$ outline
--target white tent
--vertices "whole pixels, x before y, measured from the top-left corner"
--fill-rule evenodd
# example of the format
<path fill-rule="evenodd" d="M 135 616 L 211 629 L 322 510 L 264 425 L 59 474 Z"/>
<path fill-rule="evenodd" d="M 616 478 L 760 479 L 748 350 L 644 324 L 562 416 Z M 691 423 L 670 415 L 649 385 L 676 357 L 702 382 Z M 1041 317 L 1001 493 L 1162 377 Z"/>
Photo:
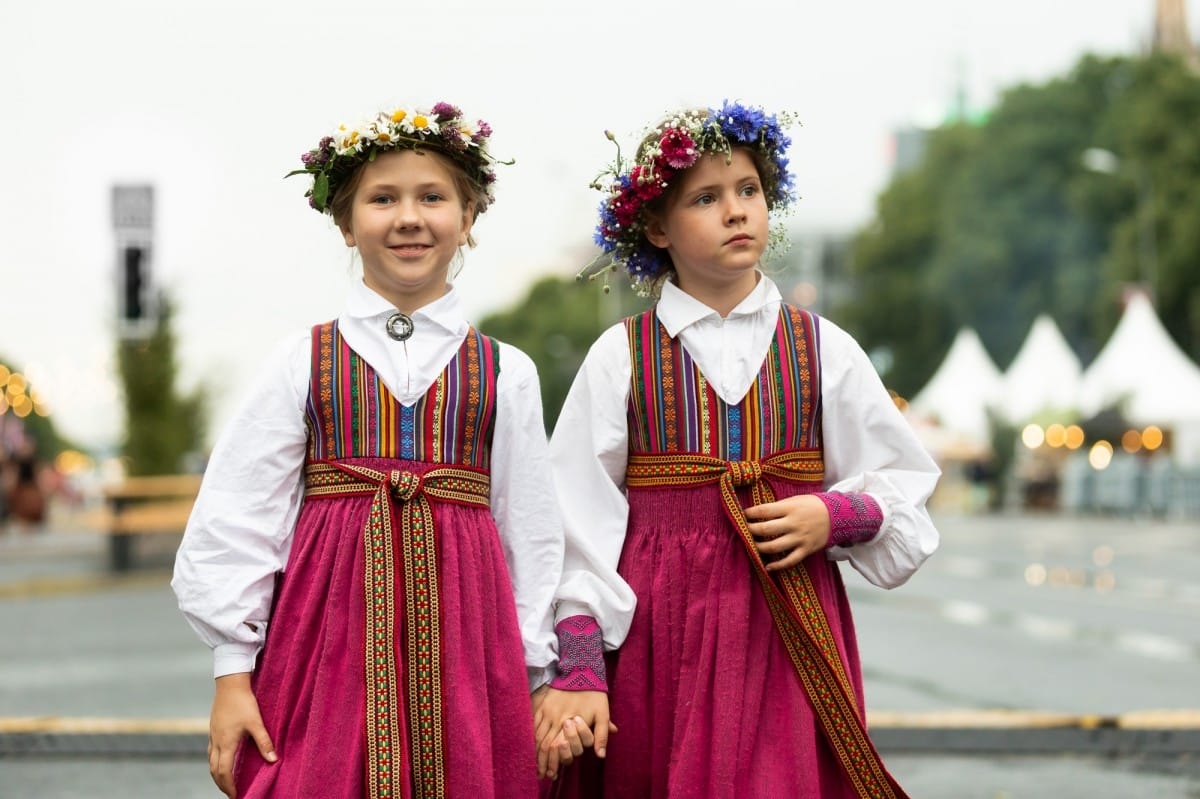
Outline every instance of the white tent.
<path fill-rule="evenodd" d="M 1051 317 L 1042 313 L 1034 321 L 1014 360 L 1003 374 L 1000 393 L 995 406 L 1011 423 L 1018 425 L 1028 422 L 1042 411 L 1074 411 L 1077 407 L 1079 386 L 1082 370 L 1080 361 Z"/>
<path fill-rule="evenodd" d="M 990 439 L 986 409 L 995 399 L 1000 380 L 1000 373 L 974 330 L 965 327 L 960 330 L 943 360 L 926 386 L 914 396 L 909 405 L 909 413 L 924 423 L 938 427 L 940 445 L 932 445 L 931 449 L 961 445 L 986 449 Z"/>
<path fill-rule="evenodd" d="M 1154 424 L 1174 431 L 1177 457 L 1190 462 L 1200 458 L 1200 369 L 1176 344 L 1162 325 L 1147 296 L 1139 292 L 1130 296 L 1118 325 L 1094 361 L 1083 374 L 1080 386 L 1081 408 L 1087 415 L 1117 404 L 1129 421 L 1138 426 Z"/>

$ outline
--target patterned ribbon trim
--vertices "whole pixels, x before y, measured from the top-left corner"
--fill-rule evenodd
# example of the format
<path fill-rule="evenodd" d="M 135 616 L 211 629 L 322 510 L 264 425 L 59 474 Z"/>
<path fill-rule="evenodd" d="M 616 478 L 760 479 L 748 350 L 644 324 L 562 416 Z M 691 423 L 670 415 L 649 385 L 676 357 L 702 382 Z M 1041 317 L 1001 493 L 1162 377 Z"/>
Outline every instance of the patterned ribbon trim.
<path fill-rule="evenodd" d="M 735 492 L 737 488 L 750 488 L 754 505 L 775 501 L 770 479 L 810 483 L 823 481 L 823 462 L 820 450 L 794 450 L 779 453 L 758 461 L 728 461 L 697 454 L 631 454 L 626 476 L 628 488 L 683 487 L 719 483 L 726 515 L 738 531 L 760 582 L 777 628 L 821 722 L 822 731 L 859 796 L 874 799 L 902 799 L 907 796 L 887 771 L 867 734 L 857 700 L 827 620 L 804 563 L 778 573 L 778 583 L 765 568 Z"/>
<path fill-rule="evenodd" d="M 428 799 L 445 796 L 440 656 L 441 652 L 436 538 L 430 499 L 487 507 L 491 480 L 487 474 L 463 468 L 439 468 L 420 474 L 404 470 L 381 471 L 340 462 L 313 462 L 306 467 L 306 500 L 361 495 L 373 495 L 366 525 L 365 598 L 367 610 L 365 648 L 368 798 L 383 799 L 404 795 L 395 780 L 401 772 L 394 759 L 404 750 L 399 734 L 395 628 L 395 517 L 399 517 L 404 573 L 404 589 L 407 638 L 408 710 L 413 763 L 415 798 Z"/>

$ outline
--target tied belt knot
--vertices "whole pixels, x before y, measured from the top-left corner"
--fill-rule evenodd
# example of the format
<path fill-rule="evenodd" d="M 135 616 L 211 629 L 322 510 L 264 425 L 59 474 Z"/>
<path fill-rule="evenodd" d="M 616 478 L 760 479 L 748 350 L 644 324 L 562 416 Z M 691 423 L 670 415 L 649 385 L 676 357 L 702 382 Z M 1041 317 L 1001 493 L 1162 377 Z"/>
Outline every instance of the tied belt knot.
<path fill-rule="evenodd" d="M 489 503 L 490 479 L 487 472 L 454 465 L 438 466 L 423 473 L 407 469 L 394 469 L 382 470 L 347 462 L 323 461 L 308 464 L 305 474 L 305 494 L 308 499 L 320 499 L 352 495 L 373 495 L 385 505 L 414 506 L 428 506 L 429 501 L 446 502 L 487 507 Z"/>
<path fill-rule="evenodd" d="M 391 470 L 388 474 L 387 484 L 391 495 L 395 500 L 404 503 L 410 502 L 422 490 L 423 482 L 421 475 L 407 470 Z"/>
<path fill-rule="evenodd" d="M 763 474 L 762 463 L 756 459 L 751 461 L 727 461 L 727 471 L 734 487 L 751 487 L 759 483 Z"/>

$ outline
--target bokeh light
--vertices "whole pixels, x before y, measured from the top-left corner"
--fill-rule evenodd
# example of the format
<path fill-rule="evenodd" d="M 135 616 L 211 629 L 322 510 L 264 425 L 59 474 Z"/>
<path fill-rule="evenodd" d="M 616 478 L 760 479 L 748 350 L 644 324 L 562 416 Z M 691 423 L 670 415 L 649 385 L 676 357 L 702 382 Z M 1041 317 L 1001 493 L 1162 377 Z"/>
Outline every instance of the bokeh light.
<path fill-rule="evenodd" d="M 1088 460 L 1090 465 L 1097 470 L 1102 470 L 1108 467 L 1111 462 L 1113 453 L 1113 447 L 1108 441 L 1102 440 L 1095 443 L 1089 452 Z"/>
<path fill-rule="evenodd" d="M 1045 440 L 1045 433 L 1040 425 L 1031 423 L 1022 430 L 1021 437 L 1022 442 L 1028 449 L 1035 449 L 1041 446 Z"/>
<path fill-rule="evenodd" d="M 1025 581 L 1032 586 L 1039 586 L 1045 584 L 1047 577 L 1047 571 L 1044 565 L 1037 563 L 1032 563 L 1027 566 L 1024 572 Z"/>
<path fill-rule="evenodd" d="M 1126 431 L 1122 436 L 1121 443 L 1122 449 L 1126 452 L 1132 454 L 1138 452 L 1142 447 L 1142 438 L 1139 431 L 1131 429 Z"/>
<path fill-rule="evenodd" d="M 1065 446 L 1071 450 L 1075 450 L 1082 446 L 1085 440 L 1085 434 L 1083 430 L 1080 426 L 1072 424 L 1066 428 L 1065 437 Z"/>
<path fill-rule="evenodd" d="M 1163 445 L 1164 437 L 1163 431 L 1157 426 L 1152 425 L 1145 428 L 1141 434 L 1141 440 L 1142 444 L 1147 450 L 1152 451 L 1156 450 Z"/>
<path fill-rule="evenodd" d="M 1056 448 L 1064 446 L 1066 442 L 1066 429 L 1062 424 L 1056 423 L 1052 423 L 1045 429 L 1045 441 L 1051 447 Z"/>

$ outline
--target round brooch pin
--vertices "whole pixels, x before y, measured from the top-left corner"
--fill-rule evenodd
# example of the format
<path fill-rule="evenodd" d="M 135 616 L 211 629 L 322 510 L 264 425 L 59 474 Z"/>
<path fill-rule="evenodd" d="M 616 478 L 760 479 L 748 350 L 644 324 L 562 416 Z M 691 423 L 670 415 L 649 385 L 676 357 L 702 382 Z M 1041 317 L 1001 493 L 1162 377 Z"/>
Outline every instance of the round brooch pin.
<path fill-rule="evenodd" d="M 396 312 L 389 317 L 386 322 L 386 329 L 390 338 L 397 341 L 404 341 L 411 337 L 414 331 L 414 324 L 411 318 L 407 315 L 400 312 Z"/>

